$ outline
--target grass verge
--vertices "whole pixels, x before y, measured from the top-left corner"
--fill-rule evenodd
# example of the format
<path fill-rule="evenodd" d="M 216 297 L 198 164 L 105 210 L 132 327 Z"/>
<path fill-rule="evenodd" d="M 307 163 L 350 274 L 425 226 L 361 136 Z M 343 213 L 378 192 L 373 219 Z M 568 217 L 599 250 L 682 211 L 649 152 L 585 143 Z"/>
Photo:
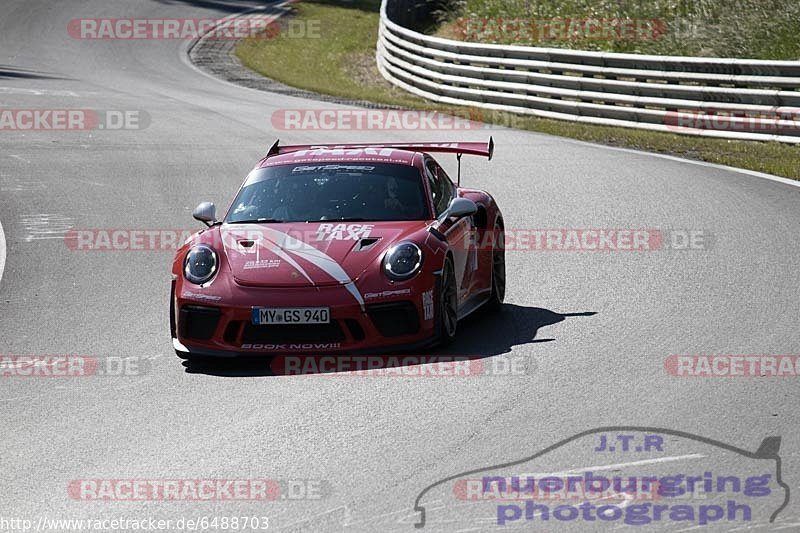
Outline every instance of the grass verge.
<path fill-rule="evenodd" d="M 272 40 L 248 40 L 241 43 L 235 52 L 244 65 L 270 78 L 301 89 L 349 99 L 365 100 L 415 109 L 439 110 L 452 112 L 453 108 L 429 102 L 395 87 L 384 80 L 375 66 L 374 54 L 379 20 L 378 0 L 355 0 L 346 4 L 330 2 L 306 2 L 295 4 L 293 21 L 314 21 L 308 28 L 318 28 L 318 38 L 296 38 L 284 32 Z M 512 125 L 517 128 L 609 145 L 661 153 L 753 170 L 800 180 L 800 146 L 777 143 L 755 142 L 703 138 L 633 129 L 583 124 L 502 113 L 481 113 L 487 122 Z"/>
<path fill-rule="evenodd" d="M 546 2 L 532 2 L 528 0 L 446 0 L 448 20 L 437 29 L 436 34 L 445 37 L 472 41 L 660 55 L 676 55 L 791 60 L 800 59 L 800 4 L 795 0 L 628 0 L 599 1 L 595 0 L 550 0 Z M 657 22 L 655 27 L 634 31 L 635 23 L 624 29 L 616 26 L 620 38 L 606 39 L 602 21 L 614 24 L 637 21 Z M 593 21 L 588 26 L 582 22 Z"/>

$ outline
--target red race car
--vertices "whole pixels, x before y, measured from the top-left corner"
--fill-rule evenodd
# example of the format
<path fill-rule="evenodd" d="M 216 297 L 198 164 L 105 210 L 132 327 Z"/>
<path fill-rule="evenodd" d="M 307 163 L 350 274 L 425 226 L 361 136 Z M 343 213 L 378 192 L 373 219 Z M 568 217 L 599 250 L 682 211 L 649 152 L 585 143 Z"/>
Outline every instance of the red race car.
<path fill-rule="evenodd" d="M 354 144 L 330 146 L 281 146 L 276 142 L 248 175 L 223 219 L 217 221 L 214 203 L 203 202 L 192 215 L 209 227 L 193 235 L 177 252 L 172 266 L 171 329 L 174 348 L 180 357 L 257 355 L 287 353 L 354 353 L 412 350 L 454 340 L 458 320 L 482 306 L 496 310 L 502 306 L 505 291 L 504 222 L 497 204 L 488 193 L 455 185 L 430 153 L 456 153 L 460 165 L 461 154 L 492 157 L 493 141 L 486 143 Z"/>

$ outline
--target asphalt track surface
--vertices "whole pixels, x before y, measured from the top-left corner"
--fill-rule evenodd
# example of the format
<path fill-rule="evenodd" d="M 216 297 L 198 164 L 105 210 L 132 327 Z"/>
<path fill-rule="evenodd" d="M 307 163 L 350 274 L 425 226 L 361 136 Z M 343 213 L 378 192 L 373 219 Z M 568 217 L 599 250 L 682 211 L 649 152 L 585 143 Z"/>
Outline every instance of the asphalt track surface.
<path fill-rule="evenodd" d="M 468 378 L 358 377 L 350 375 L 272 376 L 263 363 L 187 366 L 174 356 L 167 328 L 171 252 L 84 252 L 70 250 L 63 237 L 68 228 L 196 228 L 190 210 L 203 199 L 225 206 L 246 173 L 277 135 L 286 142 L 485 139 L 489 132 L 274 132 L 269 115 L 283 108 L 331 108 L 326 104 L 235 87 L 198 72 L 185 61 L 185 41 L 79 41 L 66 34 L 68 20 L 83 17 L 218 17 L 256 5 L 249 3 L 96 0 L 90 1 L 6 0 L 0 20 L 0 104 L 3 108 L 141 110 L 150 118 L 146 129 L 125 131 L 0 132 L 0 354 L 78 354 L 96 357 L 134 357 L 148 362 L 142 375 L 71 378 L 0 378 L 0 499 L 4 518 L 164 518 L 247 515 L 269 516 L 272 530 L 411 531 L 418 516 L 413 507 L 418 494 L 429 485 L 463 472 L 523 458 L 572 435 L 602 426 L 648 426 L 686 432 L 755 452 L 764 437 L 781 436 L 782 473 L 787 486 L 800 488 L 800 391 L 797 378 L 682 378 L 667 376 L 663 361 L 671 354 L 799 354 L 800 281 L 797 267 L 800 226 L 800 187 L 749 174 L 513 130 L 494 129 L 495 157 L 491 162 L 464 157 L 464 184 L 489 190 L 501 204 L 508 228 L 653 228 L 703 231 L 710 245 L 703 249 L 642 252 L 508 252 L 508 301 L 501 315 L 477 317 L 462 324 L 459 339 L 446 353 L 478 357 L 488 371 Z M 68 495 L 70 481 L 85 479 L 242 479 L 307 480 L 323 489 L 323 498 L 267 501 L 82 501 Z M 591 446 L 558 449 L 529 470 L 554 472 L 641 460 L 634 452 L 600 457 Z M 676 470 L 689 471 L 695 453 L 714 460 L 714 471 L 734 473 L 748 462 L 740 456 L 675 445 L 660 457 Z M 426 524 L 429 530 L 481 531 L 494 529 L 491 523 L 460 520 L 459 502 L 445 496 L 431 508 L 456 510 L 454 520 Z M 775 521 L 743 524 L 749 530 L 800 529 L 800 498 L 794 498 Z M 494 370 L 511 357 L 525 373 L 504 376 Z M 644 529 L 683 530 L 693 524 L 664 521 Z M 564 521 L 538 529 L 581 530 L 586 524 Z M 709 527 L 724 532 L 743 525 L 722 521 Z M 507 527 L 533 527 L 521 521 Z"/>

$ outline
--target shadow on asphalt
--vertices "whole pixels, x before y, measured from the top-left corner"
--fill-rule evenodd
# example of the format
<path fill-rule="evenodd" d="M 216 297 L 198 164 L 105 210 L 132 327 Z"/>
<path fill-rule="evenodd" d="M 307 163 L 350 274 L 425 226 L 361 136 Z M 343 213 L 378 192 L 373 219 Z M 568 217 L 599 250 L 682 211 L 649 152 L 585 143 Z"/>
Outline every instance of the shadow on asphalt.
<path fill-rule="evenodd" d="M 505 304 L 500 313 L 477 312 L 459 323 L 457 337 L 453 344 L 445 348 L 437 348 L 425 351 L 406 352 L 393 356 L 389 354 L 370 357 L 372 364 L 370 368 L 384 369 L 401 367 L 403 357 L 408 356 L 417 361 L 424 357 L 435 358 L 477 360 L 508 353 L 513 347 L 528 344 L 550 342 L 556 340 L 551 338 L 537 338 L 538 329 L 561 322 L 568 318 L 594 316 L 596 312 L 559 313 L 543 308 L 522 306 L 514 304 Z M 296 371 L 286 371 L 286 359 L 279 356 L 229 359 L 211 358 L 200 358 L 182 362 L 186 372 L 225 377 L 281 376 L 296 375 Z M 318 371 L 303 371 L 303 374 L 327 373 L 319 370 L 317 365 L 310 366 Z"/>
<path fill-rule="evenodd" d="M 47 79 L 60 80 L 65 78 L 58 76 L 35 71 L 23 68 L 7 65 L 0 65 L 0 79 Z"/>

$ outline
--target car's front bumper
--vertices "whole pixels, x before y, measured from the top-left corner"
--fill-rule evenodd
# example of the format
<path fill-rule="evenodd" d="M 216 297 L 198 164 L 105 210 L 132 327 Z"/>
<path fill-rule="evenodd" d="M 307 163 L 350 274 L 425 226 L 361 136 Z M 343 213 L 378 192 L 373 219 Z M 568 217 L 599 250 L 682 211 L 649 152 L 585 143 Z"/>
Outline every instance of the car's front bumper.
<path fill-rule="evenodd" d="M 172 309 L 173 317 L 173 346 L 180 354 L 216 357 L 233 357 L 272 354 L 288 354 L 375 353 L 425 348 L 435 341 L 435 327 L 430 305 L 426 310 L 421 291 L 411 289 L 408 293 L 395 296 L 367 296 L 363 305 L 357 302 L 343 286 L 292 288 L 235 288 L 237 293 L 228 298 L 210 299 L 208 295 L 198 298 L 196 289 L 185 291 L 179 286 L 174 292 Z M 331 323 L 324 325 L 254 325 L 251 318 L 253 307 L 303 307 L 330 307 Z"/>

